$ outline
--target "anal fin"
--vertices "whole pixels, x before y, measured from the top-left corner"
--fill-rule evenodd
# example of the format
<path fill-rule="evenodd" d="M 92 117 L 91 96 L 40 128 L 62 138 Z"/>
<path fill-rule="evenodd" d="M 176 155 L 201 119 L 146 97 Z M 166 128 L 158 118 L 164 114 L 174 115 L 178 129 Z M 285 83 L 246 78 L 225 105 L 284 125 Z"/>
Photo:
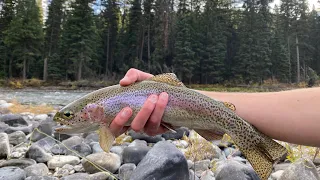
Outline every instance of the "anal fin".
<path fill-rule="evenodd" d="M 101 125 L 99 131 L 99 143 L 101 147 L 105 152 L 109 152 L 110 148 L 111 148 L 113 143 L 115 139 L 115 136 L 114 135 L 109 128 L 105 125 Z"/>
<path fill-rule="evenodd" d="M 198 129 L 194 129 L 197 133 L 208 141 L 218 140 L 222 139 L 222 138 L 224 134 L 225 133 L 214 130 L 208 130 Z"/>

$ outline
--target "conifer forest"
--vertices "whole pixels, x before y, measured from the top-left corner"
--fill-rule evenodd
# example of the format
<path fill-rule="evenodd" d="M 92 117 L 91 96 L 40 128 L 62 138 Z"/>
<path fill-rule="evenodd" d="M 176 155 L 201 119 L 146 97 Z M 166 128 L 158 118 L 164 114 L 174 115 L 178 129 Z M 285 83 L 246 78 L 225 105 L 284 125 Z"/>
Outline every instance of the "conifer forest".
<path fill-rule="evenodd" d="M 185 83 L 208 84 L 231 82 L 237 84 L 261 83 L 266 80 L 272 80 L 284 83 L 297 83 L 308 80 L 320 74 L 320 17 L 319 2 L 310 7 L 308 0 L 281 0 L 276 4 L 268 0 L 101 0 L 97 1 L 89 0 L 51 0 L 45 14 L 40 0 L 0 0 L 0 79 L 18 78 L 23 79 L 37 78 L 46 81 L 57 81 L 91 79 L 111 79 L 122 77 L 129 68 L 136 68 L 154 74 L 173 72 Z"/>

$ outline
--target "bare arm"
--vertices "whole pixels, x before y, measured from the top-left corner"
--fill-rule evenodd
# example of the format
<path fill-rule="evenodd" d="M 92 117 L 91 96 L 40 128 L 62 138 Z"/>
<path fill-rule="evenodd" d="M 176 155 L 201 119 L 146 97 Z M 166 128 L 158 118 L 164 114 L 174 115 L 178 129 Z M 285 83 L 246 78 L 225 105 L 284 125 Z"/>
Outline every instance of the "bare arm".
<path fill-rule="evenodd" d="M 275 139 L 298 144 L 305 145 L 316 146 L 320 147 L 320 87 L 314 88 L 302 89 L 278 92 L 262 93 L 233 93 L 198 91 L 199 92 L 215 99 L 216 99 L 233 103 L 236 107 L 236 113 L 251 124 L 267 135 Z"/>

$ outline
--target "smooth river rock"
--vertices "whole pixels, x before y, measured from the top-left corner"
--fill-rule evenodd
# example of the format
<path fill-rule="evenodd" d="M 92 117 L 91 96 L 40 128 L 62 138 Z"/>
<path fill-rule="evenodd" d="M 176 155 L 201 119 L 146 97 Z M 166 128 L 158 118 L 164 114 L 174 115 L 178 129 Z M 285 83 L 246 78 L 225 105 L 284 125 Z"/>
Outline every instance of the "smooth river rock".
<path fill-rule="evenodd" d="M 7 159 L 10 155 L 10 149 L 9 138 L 7 134 L 5 133 L 0 133 L 0 159 L 4 159 L 3 158 Z"/>
<path fill-rule="evenodd" d="M 320 180 L 320 178 L 316 168 L 312 161 L 308 159 L 301 159 L 293 163 L 286 169 L 284 171 L 280 177 L 279 180 Z"/>
<path fill-rule="evenodd" d="M 132 173 L 130 180 L 153 179 L 160 179 L 167 180 L 174 179 L 185 180 L 189 180 L 189 173 L 188 168 L 187 161 L 185 157 L 178 148 L 175 147 L 171 142 L 162 141 L 155 144 L 153 148 L 149 151 L 136 168 Z"/>
<path fill-rule="evenodd" d="M 113 153 L 99 152 L 101 153 L 97 153 L 86 156 L 86 158 L 86 159 L 83 159 L 82 160 L 82 165 L 86 172 L 91 173 L 95 173 L 101 171 L 95 167 L 89 162 L 86 160 L 87 159 L 90 161 L 104 168 L 112 173 L 116 172 L 119 168 L 121 164 L 120 158 L 118 154 Z"/>
<path fill-rule="evenodd" d="M 26 177 L 26 172 L 20 168 L 18 167 L 9 166 L 7 167 L 0 168 L 0 180 L 24 180 Z"/>
<path fill-rule="evenodd" d="M 67 164 L 74 165 L 76 165 L 80 163 L 80 159 L 78 157 L 69 155 L 56 155 L 52 157 L 48 162 L 48 168 L 51 169 L 55 169 L 57 167 L 62 167 Z"/>

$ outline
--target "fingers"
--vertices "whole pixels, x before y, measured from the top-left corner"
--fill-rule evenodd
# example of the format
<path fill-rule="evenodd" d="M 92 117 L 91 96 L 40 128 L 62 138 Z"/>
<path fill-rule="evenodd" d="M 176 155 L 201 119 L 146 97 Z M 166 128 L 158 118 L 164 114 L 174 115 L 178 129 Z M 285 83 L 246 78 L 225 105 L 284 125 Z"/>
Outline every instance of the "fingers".
<path fill-rule="evenodd" d="M 143 128 L 151 115 L 155 107 L 158 100 L 158 96 L 156 95 L 152 95 L 148 97 L 148 98 L 134 119 L 131 124 L 131 128 L 135 131 L 139 132 L 139 131 L 143 130 Z"/>
<path fill-rule="evenodd" d="M 125 127 L 126 122 L 129 120 L 132 115 L 132 111 L 131 108 L 127 107 L 123 109 L 122 109 L 111 123 L 109 127 L 110 127 L 111 132 L 116 136 L 120 135 L 121 134 L 126 131 L 128 127 Z"/>
<path fill-rule="evenodd" d="M 161 120 L 168 102 L 168 95 L 166 92 L 162 92 L 164 93 L 161 93 L 157 102 L 155 108 L 146 124 L 144 128 L 146 134 L 147 134 L 152 136 L 166 131 L 165 130 L 161 125 L 160 127 Z"/>
<path fill-rule="evenodd" d="M 131 70 L 128 70 L 125 76 L 121 81 L 120 79 L 120 85 L 122 86 L 126 86 L 138 81 L 142 81 L 149 78 L 153 77 L 153 75 L 133 68 L 129 69 Z"/>

